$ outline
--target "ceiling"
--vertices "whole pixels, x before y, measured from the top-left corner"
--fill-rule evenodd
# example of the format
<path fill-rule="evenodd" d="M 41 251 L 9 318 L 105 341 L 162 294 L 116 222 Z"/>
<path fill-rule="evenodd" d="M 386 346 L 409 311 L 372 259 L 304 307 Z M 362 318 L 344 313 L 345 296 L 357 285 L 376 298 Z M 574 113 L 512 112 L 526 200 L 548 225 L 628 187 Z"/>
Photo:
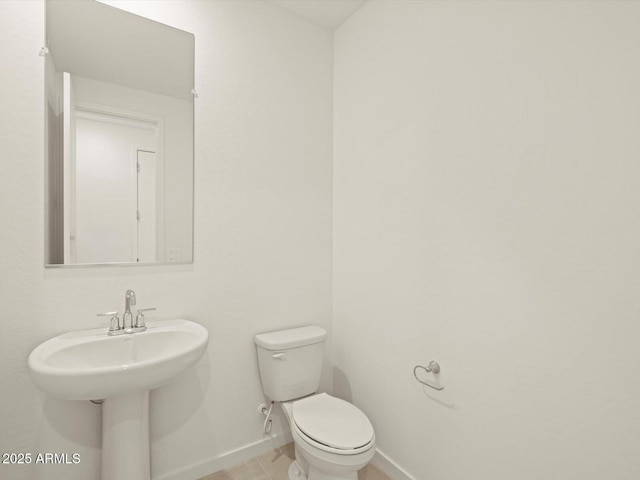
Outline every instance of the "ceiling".
<path fill-rule="evenodd" d="M 364 4 L 366 0 L 269 0 L 273 3 L 287 10 L 320 26 L 330 30 L 334 30 L 339 27 L 342 23 Z"/>

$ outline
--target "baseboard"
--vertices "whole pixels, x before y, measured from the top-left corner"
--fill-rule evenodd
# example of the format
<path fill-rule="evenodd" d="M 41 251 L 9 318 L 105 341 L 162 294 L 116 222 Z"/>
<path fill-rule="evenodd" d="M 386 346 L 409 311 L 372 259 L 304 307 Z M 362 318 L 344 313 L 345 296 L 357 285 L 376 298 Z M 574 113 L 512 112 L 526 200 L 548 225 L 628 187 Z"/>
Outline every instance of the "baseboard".
<path fill-rule="evenodd" d="M 265 438 L 183 468 L 158 476 L 154 476 L 152 480 L 195 480 L 218 471 L 230 468 L 234 466 L 264 454 L 287 444 L 293 440 L 287 431 L 284 435 Z M 371 463 L 381 470 L 394 480 L 417 480 L 401 467 L 380 449 L 377 449 Z"/>
<path fill-rule="evenodd" d="M 229 468 L 271 451 L 279 447 L 286 445 L 293 440 L 287 431 L 286 434 L 265 438 L 230 451 L 221 454 L 186 467 L 158 476 L 154 476 L 152 480 L 195 480 L 218 471 Z"/>
<path fill-rule="evenodd" d="M 416 480 L 416 479 L 384 453 L 380 449 L 376 449 L 376 452 L 371 462 L 373 464 L 394 480 Z"/>

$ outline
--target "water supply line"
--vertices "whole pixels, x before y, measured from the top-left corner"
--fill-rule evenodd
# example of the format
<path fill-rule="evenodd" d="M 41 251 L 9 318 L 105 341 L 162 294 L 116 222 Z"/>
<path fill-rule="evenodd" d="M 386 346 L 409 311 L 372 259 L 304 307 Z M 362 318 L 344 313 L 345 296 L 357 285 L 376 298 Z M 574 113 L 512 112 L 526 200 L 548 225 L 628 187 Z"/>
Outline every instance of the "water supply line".
<path fill-rule="evenodd" d="M 269 408 L 267 410 L 266 404 L 262 403 L 259 407 L 259 412 L 266 417 L 263 426 L 263 431 L 266 436 L 270 433 L 272 426 L 272 420 L 273 420 L 271 415 L 274 404 L 274 401 L 271 401 Z"/>

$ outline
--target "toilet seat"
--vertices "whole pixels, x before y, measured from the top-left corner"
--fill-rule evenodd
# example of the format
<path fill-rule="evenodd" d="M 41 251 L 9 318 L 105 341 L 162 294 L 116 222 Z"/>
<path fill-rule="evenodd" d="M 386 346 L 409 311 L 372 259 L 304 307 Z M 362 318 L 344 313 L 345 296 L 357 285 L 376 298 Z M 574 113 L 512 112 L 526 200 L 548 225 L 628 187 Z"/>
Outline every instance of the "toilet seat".
<path fill-rule="evenodd" d="M 317 448 L 333 453 L 350 455 L 367 450 L 374 440 L 374 430 L 369 420 L 363 412 L 348 402 L 331 396 L 325 393 L 321 393 L 293 402 L 291 414 L 292 425 L 304 440 Z"/>

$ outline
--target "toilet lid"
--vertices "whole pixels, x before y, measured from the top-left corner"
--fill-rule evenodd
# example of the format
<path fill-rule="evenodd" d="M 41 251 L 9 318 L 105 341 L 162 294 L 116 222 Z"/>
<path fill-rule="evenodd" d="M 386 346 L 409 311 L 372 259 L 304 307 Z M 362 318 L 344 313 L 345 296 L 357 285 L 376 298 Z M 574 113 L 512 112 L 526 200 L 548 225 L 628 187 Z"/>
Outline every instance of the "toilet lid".
<path fill-rule="evenodd" d="M 364 413 L 348 402 L 323 393 L 294 402 L 292 408 L 292 418 L 299 429 L 306 435 L 317 442 L 338 449 L 349 450 L 358 448 L 370 443 L 374 435 L 373 427 Z"/>

